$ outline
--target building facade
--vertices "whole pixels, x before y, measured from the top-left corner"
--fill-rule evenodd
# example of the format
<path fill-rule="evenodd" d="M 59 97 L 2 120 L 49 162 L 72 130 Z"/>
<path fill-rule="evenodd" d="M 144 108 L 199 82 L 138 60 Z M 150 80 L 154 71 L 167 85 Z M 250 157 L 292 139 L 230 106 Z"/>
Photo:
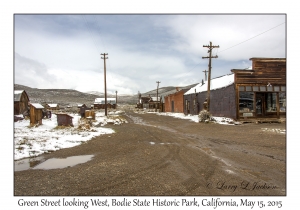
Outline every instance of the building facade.
<path fill-rule="evenodd" d="M 236 119 L 236 120 L 256 118 L 286 118 L 286 58 L 249 58 L 252 62 L 252 69 L 231 69 L 232 74 L 219 77 L 211 80 L 209 112 L 214 116 L 225 117 Z M 184 113 L 196 115 L 203 109 L 203 103 L 208 96 L 207 93 L 207 82 L 203 84 L 199 84 L 184 94 Z"/>
<path fill-rule="evenodd" d="M 171 94 L 168 95 L 164 97 L 165 107 L 165 112 L 170 112 L 183 113 L 184 111 L 184 103 L 183 98 L 184 93 L 188 91 L 188 89 L 180 89 L 182 90 L 177 90 L 175 93 Z"/>
<path fill-rule="evenodd" d="M 249 58 L 252 62 L 252 70 L 231 69 L 235 76 L 235 80 L 236 102 L 239 106 L 236 112 L 237 119 L 250 118 L 286 118 L 286 58 Z"/>

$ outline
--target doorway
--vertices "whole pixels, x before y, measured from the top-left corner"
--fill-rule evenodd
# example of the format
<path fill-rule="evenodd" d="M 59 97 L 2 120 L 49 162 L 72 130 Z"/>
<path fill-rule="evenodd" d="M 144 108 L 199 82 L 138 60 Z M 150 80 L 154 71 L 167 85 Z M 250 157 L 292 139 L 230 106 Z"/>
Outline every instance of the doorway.
<path fill-rule="evenodd" d="M 264 117 L 265 115 L 265 93 L 256 93 L 256 116 L 259 117 Z"/>

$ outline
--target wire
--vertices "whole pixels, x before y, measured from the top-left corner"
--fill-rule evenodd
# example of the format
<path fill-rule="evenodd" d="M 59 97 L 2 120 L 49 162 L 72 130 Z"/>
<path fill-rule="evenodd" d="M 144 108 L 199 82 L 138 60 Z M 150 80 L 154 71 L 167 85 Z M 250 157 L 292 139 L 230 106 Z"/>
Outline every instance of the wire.
<path fill-rule="evenodd" d="M 221 53 L 225 51 L 235 47 L 246 42 L 259 36 L 276 28 L 286 23 L 287 22 L 284 22 L 271 28 L 263 32 L 252 37 L 237 44 L 223 50 L 219 52 L 218 53 L 218 49 L 217 47 L 217 51 L 215 55 L 218 55 L 216 54 Z M 199 62 L 198 64 L 195 64 L 197 65 L 193 67 L 190 71 L 196 67 L 196 66 L 200 64 Z"/>
<path fill-rule="evenodd" d="M 237 44 L 223 50 L 218 53 L 220 53 L 232 48 L 237 46 L 248 41 L 261 35 L 280 26 L 283 24 L 285 24 L 285 22 L 284 22 L 280 24 L 265 31 L 255 36 L 248 39 Z"/>
<path fill-rule="evenodd" d="M 90 26 L 84 15 L 80 16 L 82 17 L 86 24 L 88 30 L 91 36 L 94 43 L 94 45 L 96 48 L 99 54 L 101 54 L 97 46 L 98 46 L 95 38 L 94 37 L 92 32 L 91 31 Z"/>

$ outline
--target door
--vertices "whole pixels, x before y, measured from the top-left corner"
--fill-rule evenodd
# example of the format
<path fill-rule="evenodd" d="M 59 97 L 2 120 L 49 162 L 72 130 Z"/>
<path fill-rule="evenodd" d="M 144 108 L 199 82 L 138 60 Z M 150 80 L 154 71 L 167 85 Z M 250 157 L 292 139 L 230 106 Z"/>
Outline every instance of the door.
<path fill-rule="evenodd" d="M 174 112 L 174 101 L 172 101 L 171 104 L 171 112 Z"/>
<path fill-rule="evenodd" d="M 256 116 L 259 117 L 264 117 L 265 115 L 265 93 L 256 93 Z"/>

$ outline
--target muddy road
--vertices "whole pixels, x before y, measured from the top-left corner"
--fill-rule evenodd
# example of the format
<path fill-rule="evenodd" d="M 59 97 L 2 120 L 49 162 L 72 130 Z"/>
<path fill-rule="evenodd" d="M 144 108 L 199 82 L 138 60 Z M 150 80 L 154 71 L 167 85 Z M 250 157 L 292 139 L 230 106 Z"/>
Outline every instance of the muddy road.
<path fill-rule="evenodd" d="M 109 125 L 116 133 L 99 136 L 79 146 L 60 150 L 43 156 L 44 159 L 57 158 L 64 158 L 83 155 L 94 155 L 90 161 L 70 167 L 50 170 L 32 169 L 14 172 L 14 195 L 62 195 L 66 196 L 85 195 L 140 196 L 146 195 L 151 196 L 173 196 L 189 195 L 193 196 L 246 195 L 286 195 L 286 134 L 278 132 L 286 129 L 285 124 L 254 124 L 228 125 L 196 123 L 191 121 L 153 114 L 144 114 L 126 110 L 124 116 L 129 123 L 118 125 Z"/>

